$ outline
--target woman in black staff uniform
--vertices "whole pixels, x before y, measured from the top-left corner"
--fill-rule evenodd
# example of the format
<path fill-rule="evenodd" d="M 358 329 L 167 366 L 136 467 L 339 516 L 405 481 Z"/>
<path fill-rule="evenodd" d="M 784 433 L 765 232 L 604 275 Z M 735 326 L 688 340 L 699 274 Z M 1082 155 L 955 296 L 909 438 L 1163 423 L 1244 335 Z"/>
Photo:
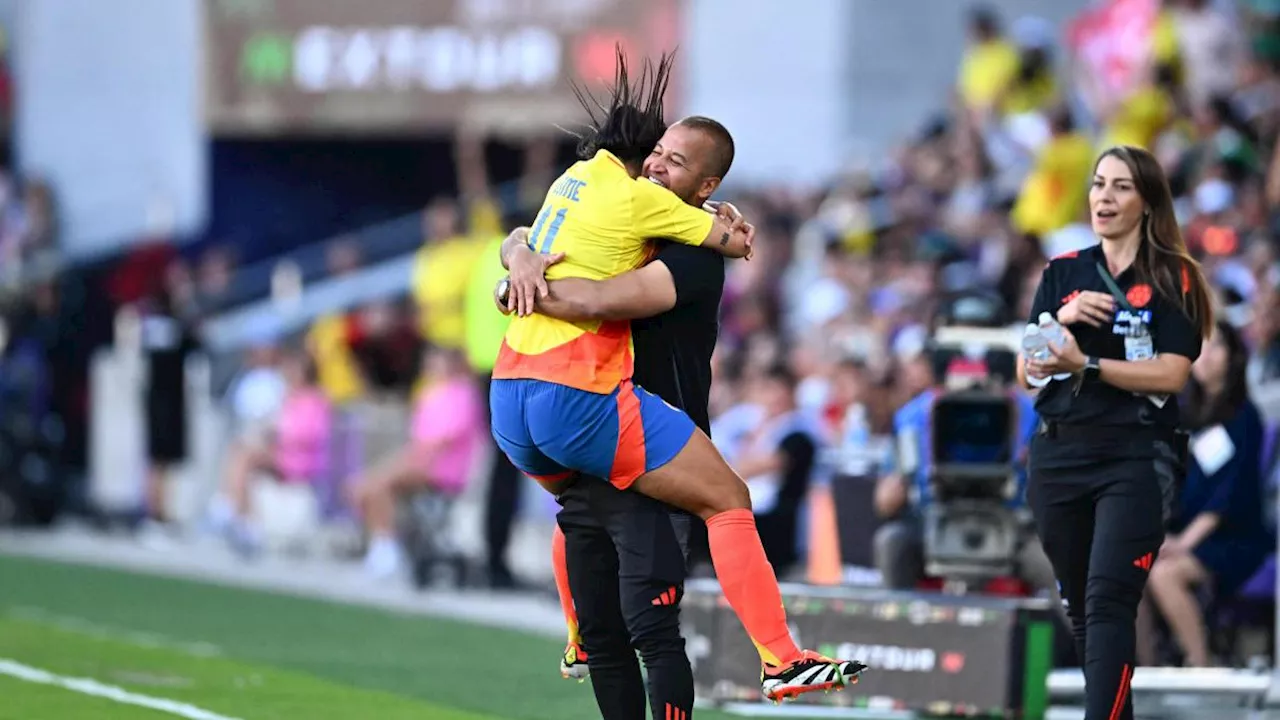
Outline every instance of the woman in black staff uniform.
<path fill-rule="evenodd" d="M 1128 690 L 1134 667 L 1136 614 L 1149 571 L 1165 537 L 1165 527 L 1177 499 L 1185 450 L 1176 396 L 1181 391 L 1213 321 L 1207 285 L 1197 263 L 1188 254 L 1175 217 L 1168 183 L 1157 161 L 1144 150 L 1126 146 L 1108 149 L 1098 160 L 1089 196 L 1092 224 L 1100 245 L 1053 259 L 1045 269 L 1032 309 L 1032 322 L 1043 312 L 1053 313 L 1068 330 L 1066 340 L 1043 362 L 1025 361 L 1021 380 L 1071 372 L 1072 377 L 1044 387 L 1035 404 L 1042 423 L 1031 445 L 1028 501 L 1066 602 L 1086 683 L 1086 720 L 1131 720 L 1133 716 Z"/>

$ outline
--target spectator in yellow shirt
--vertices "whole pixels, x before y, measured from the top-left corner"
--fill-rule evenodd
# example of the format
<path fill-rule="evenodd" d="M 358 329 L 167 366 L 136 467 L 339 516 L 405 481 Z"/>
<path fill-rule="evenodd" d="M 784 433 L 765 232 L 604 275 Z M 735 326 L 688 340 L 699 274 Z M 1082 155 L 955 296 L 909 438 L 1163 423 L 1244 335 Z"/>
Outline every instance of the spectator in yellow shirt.
<path fill-rule="evenodd" d="M 1180 84 L 1183 79 L 1182 57 L 1180 51 L 1176 21 L 1168 0 L 1166 0 L 1157 15 L 1154 27 L 1151 32 L 1151 44 L 1152 60 L 1156 66 L 1166 68 L 1175 84 Z"/>
<path fill-rule="evenodd" d="M 966 107 L 977 110 L 985 110 L 993 106 L 1018 75 L 1020 64 L 1019 54 L 1016 48 L 1002 36 L 999 21 L 990 8 L 980 8 L 973 11 L 970 20 L 971 43 L 965 53 L 961 64 L 958 85 L 959 92 Z"/>
<path fill-rule="evenodd" d="M 510 315 L 504 315 L 494 306 L 493 292 L 499 281 L 507 275 L 507 270 L 501 265 L 500 250 L 505 237 L 496 235 L 483 249 L 468 278 L 464 306 L 466 337 L 466 356 L 473 372 L 487 384 L 493 368 L 510 319 Z"/>
<path fill-rule="evenodd" d="M 1018 71 L 1001 96 L 1000 105 L 1003 112 L 1008 115 L 1019 114 L 1044 110 L 1058 102 L 1058 87 L 1048 49 L 1040 47 L 1027 47 L 1020 50 Z"/>
<path fill-rule="evenodd" d="M 1076 217 L 1086 201 L 1089 180 L 1093 170 L 1094 144 L 1088 136 L 1076 130 L 1069 111 L 1063 107 L 1054 111 L 1049 119 L 1051 136 L 1037 156 L 1034 168 L 1024 184 L 1012 212 L 1011 221 L 1019 232 L 1042 236 L 1070 224 Z"/>
<path fill-rule="evenodd" d="M 364 393 L 364 382 L 351 349 L 348 316 L 344 313 L 332 313 L 316 318 L 306 337 L 306 343 L 315 361 L 319 386 L 333 404 L 342 405 L 358 399 Z M 361 262 L 359 249 L 354 240 L 338 240 L 329 246 L 326 255 L 326 264 L 331 277 L 338 277 L 357 270 Z"/>
<path fill-rule="evenodd" d="M 1121 145 L 1128 145 L 1152 150 L 1157 137 L 1166 129 L 1175 118 L 1177 90 L 1172 65 L 1160 65 L 1154 69 L 1149 80 L 1127 97 L 1120 101 L 1107 119 L 1100 149 Z"/>
<path fill-rule="evenodd" d="M 458 202 L 448 198 L 438 198 L 428 205 L 423 215 L 425 243 L 418 252 L 413 273 L 412 290 L 419 312 L 423 338 L 433 345 L 462 350 L 465 344 L 464 298 L 472 268 L 492 238 L 501 235 L 500 221 L 494 204 L 486 199 L 474 201 L 471 208 L 468 232 L 461 231 Z"/>

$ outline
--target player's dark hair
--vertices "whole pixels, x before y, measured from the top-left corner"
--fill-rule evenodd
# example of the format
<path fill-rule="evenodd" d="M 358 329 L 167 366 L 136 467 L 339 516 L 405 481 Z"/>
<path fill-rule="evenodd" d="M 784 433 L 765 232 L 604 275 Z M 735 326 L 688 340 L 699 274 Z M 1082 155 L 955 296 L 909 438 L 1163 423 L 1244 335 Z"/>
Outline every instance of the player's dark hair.
<path fill-rule="evenodd" d="M 692 115 L 679 120 L 676 125 L 696 130 L 706 134 L 712 141 L 715 147 L 709 159 L 707 171 L 713 177 L 724 178 L 730 170 L 735 154 L 735 145 L 731 134 L 723 124 L 709 117 L 698 115 Z"/>
<path fill-rule="evenodd" d="M 582 159 L 590 159 L 600 150 L 606 150 L 628 165 L 640 164 L 650 154 L 666 130 L 663 104 L 675 53 L 661 55 L 656 67 L 649 59 L 644 61 L 638 80 L 632 81 L 622 47 L 618 45 L 616 49 L 616 68 L 614 81 L 609 88 L 609 101 L 607 105 L 602 103 L 580 84 L 573 82 L 573 92 L 589 116 L 589 124 L 581 134 L 575 133 L 579 139 L 577 154 Z"/>

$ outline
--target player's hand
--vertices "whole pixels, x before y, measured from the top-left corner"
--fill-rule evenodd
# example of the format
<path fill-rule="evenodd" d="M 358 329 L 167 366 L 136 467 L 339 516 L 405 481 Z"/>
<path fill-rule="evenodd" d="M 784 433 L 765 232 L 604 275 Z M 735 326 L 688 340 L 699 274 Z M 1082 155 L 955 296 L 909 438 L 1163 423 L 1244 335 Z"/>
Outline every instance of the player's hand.
<path fill-rule="evenodd" d="M 565 253 L 545 254 L 535 253 L 532 249 L 523 247 L 514 249 L 509 260 L 509 271 L 510 287 L 507 303 L 507 312 L 515 312 L 521 317 L 528 316 L 535 311 L 537 299 L 547 297 L 549 290 L 545 277 L 546 269 L 564 259 Z"/>
<path fill-rule="evenodd" d="M 741 212 L 732 203 L 724 202 L 720 202 L 715 207 L 716 215 L 729 223 L 729 232 L 735 232 L 742 231 L 747 224 Z"/>
<path fill-rule="evenodd" d="M 1107 293 L 1092 291 L 1083 291 L 1057 311 L 1057 320 L 1061 325 L 1068 326 L 1078 323 L 1084 323 L 1096 328 L 1110 322 L 1114 316 L 1116 302 L 1113 296 Z"/>
<path fill-rule="evenodd" d="M 1028 360 L 1026 367 L 1027 373 L 1032 377 L 1041 378 L 1060 373 L 1077 373 L 1085 367 L 1086 357 L 1079 348 L 1073 335 L 1064 326 L 1063 330 L 1064 341 L 1061 346 L 1049 344 L 1050 357 L 1043 361 Z"/>
<path fill-rule="evenodd" d="M 754 225 L 745 221 L 744 217 L 738 208 L 731 203 L 725 202 L 715 202 L 706 205 L 715 211 L 716 216 L 729 224 L 728 231 L 732 233 L 741 232 L 746 234 L 745 243 L 747 253 L 744 259 L 750 260 L 753 254 L 753 246 L 756 230 Z"/>

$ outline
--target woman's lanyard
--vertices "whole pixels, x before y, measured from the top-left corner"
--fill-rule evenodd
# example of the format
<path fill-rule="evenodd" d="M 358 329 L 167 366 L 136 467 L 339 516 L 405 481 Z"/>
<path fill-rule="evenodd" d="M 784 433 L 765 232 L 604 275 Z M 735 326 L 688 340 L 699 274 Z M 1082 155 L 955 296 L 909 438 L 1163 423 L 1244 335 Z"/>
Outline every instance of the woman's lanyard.
<path fill-rule="evenodd" d="M 1095 267 L 1099 275 L 1116 301 L 1121 307 L 1132 315 L 1136 316 L 1137 312 L 1133 305 L 1130 303 L 1126 295 L 1122 292 L 1109 272 L 1101 263 L 1095 263 Z"/>
<path fill-rule="evenodd" d="M 1125 334 L 1126 361 L 1138 361 L 1151 359 L 1155 357 L 1152 338 L 1149 331 L 1136 309 L 1121 290 L 1108 270 L 1099 262 L 1094 264 L 1100 277 L 1119 306 L 1128 313 L 1131 332 Z M 1168 400 L 1168 395 L 1145 394 L 1135 393 L 1150 400 L 1157 408 L 1162 408 Z"/>

